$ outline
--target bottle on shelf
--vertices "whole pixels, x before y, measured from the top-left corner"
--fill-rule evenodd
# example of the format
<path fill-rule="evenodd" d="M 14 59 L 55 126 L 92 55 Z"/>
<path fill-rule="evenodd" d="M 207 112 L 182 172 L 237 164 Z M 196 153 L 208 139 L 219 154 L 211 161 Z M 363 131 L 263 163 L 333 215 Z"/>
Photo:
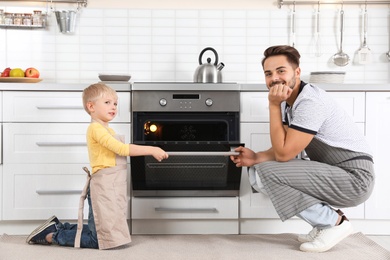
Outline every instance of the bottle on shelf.
<path fill-rule="evenodd" d="M 25 13 L 23 17 L 23 25 L 26 26 L 31 26 L 32 24 L 32 14 L 30 13 Z"/>
<path fill-rule="evenodd" d="M 23 23 L 23 15 L 20 13 L 15 13 L 14 16 L 13 20 L 13 24 L 17 26 L 21 26 Z"/>
<path fill-rule="evenodd" d="M 42 26 L 43 24 L 42 15 L 42 11 L 38 10 L 34 10 L 33 12 L 32 19 L 32 24 L 36 26 Z"/>
<path fill-rule="evenodd" d="M 4 24 L 7 25 L 13 25 L 13 14 L 11 13 L 6 13 L 8 12 L 4 13 Z"/>
<path fill-rule="evenodd" d="M 5 24 L 5 17 L 4 10 L 2 9 L 0 9 L 0 23 L 1 25 Z"/>

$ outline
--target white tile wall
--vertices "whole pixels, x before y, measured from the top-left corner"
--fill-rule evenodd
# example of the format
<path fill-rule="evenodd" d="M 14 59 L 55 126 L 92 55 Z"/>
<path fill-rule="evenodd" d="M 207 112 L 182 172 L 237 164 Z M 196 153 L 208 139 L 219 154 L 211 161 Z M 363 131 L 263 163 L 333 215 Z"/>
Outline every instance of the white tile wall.
<path fill-rule="evenodd" d="M 60 34 L 53 14 L 49 13 L 49 26 L 45 29 L 0 29 L 0 70 L 6 67 L 18 67 L 25 68 L 33 66 L 38 68 L 46 82 L 71 83 L 84 83 L 88 84 L 98 81 L 97 73 L 130 73 L 133 81 L 152 81 L 191 82 L 197 65 L 199 54 L 203 48 L 210 46 L 215 48 L 219 55 L 219 61 L 224 62 L 223 76 L 224 82 L 263 83 L 264 79 L 261 66 L 262 53 L 268 46 L 278 44 L 288 44 L 290 40 L 290 9 L 286 7 L 281 9 L 276 8 L 255 10 L 186 10 L 160 9 L 97 9 L 83 8 L 79 13 L 75 35 Z M 362 8 L 355 6 L 344 6 L 345 15 L 344 50 L 352 59 L 351 63 L 343 68 L 334 65 L 331 58 L 339 49 L 340 36 L 339 25 L 339 9 L 321 9 L 321 43 L 323 55 L 315 57 L 312 52 L 315 8 L 297 9 L 296 14 L 296 47 L 302 55 L 301 64 L 303 79 L 308 80 L 311 71 L 347 71 L 345 83 L 390 84 L 390 63 L 384 54 L 390 49 L 389 24 L 390 16 L 388 8 L 369 8 L 368 45 L 372 52 L 372 63 L 367 65 L 357 64 L 355 58 L 362 41 L 361 24 Z M 4 7 L 0 8 L 12 12 L 30 12 L 22 7 Z M 206 52 L 205 56 L 213 56 L 212 52 Z"/>

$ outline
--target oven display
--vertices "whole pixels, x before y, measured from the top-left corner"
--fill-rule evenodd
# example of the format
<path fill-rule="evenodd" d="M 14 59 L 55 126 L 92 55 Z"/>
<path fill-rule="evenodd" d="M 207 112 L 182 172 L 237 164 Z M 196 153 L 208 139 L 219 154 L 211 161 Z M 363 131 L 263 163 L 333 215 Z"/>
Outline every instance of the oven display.
<path fill-rule="evenodd" d="M 173 94 L 173 99 L 185 100 L 189 99 L 194 100 L 198 100 L 200 99 L 200 95 L 198 94 Z"/>
<path fill-rule="evenodd" d="M 211 140 L 216 141 L 223 141 L 227 139 L 226 136 L 228 126 L 226 122 L 193 122 L 189 123 L 166 121 L 148 121 L 144 123 L 144 129 L 145 141 L 163 141 L 161 140 L 170 141 L 207 141 Z"/>

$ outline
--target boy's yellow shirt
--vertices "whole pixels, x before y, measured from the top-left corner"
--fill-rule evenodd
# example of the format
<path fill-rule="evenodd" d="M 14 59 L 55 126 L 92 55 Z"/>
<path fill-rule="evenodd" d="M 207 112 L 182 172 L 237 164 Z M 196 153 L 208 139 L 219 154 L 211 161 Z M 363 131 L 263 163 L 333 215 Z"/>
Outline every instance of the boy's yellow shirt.
<path fill-rule="evenodd" d="M 116 155 L 123 156 L 129 156 L 129 144 L 125 144 L 121 142 L 114 137 L 116 133 L 112 128 L 107 128 L 97 122 L 92 122 L 89 126 L 87 130 L 87 142 L 90 164 L 92 168 L 92 173 L 95 173 L 99 170 L 104 168 L 116 166 Z"/>

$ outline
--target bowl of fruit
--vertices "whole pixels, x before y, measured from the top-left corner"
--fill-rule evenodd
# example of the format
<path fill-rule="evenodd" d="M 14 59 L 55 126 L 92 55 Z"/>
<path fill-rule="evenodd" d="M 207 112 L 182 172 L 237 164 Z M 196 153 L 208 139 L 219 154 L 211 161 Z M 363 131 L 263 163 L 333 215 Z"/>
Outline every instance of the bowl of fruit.
<path fill-rule="evenodd" d="M 40 72 L 35 68 L 31 67 L 24 70 L 20 68 L 14 68 L 6 67 L 1 73 L 0 78 L 0 82 L 13 82 L 30 83 L 34 83 L 42 81 L 43 80 L 39 78 L 40 76 Z"/>

